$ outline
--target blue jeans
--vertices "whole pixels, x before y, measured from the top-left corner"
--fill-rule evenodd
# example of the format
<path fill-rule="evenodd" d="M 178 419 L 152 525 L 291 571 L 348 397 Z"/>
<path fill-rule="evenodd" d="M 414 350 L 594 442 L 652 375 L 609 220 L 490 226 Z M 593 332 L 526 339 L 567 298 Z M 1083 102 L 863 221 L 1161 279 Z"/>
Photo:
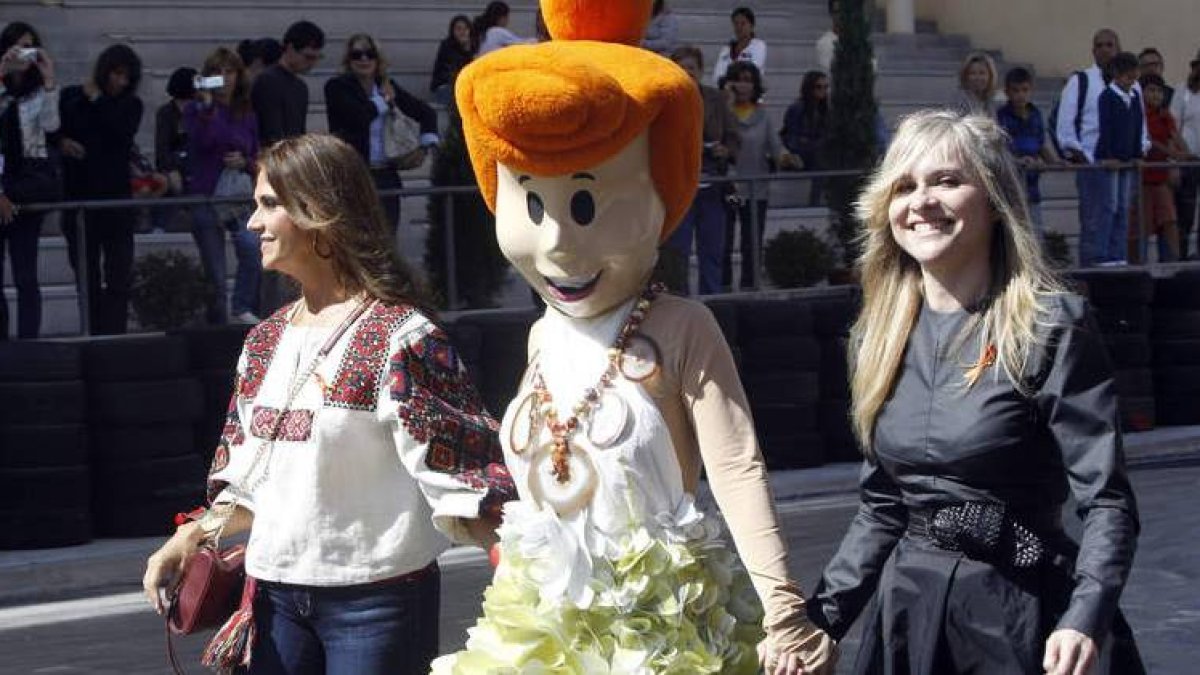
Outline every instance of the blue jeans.
<path fill-rule="evenodd" d="M 440 574 L 435 568 L 417 580 L 387 581 L 348 587 L 316 587 L 260 582 L 254 604 L 256 639 L 248 675 L 427 675 L 432 660 L 438 653 Z"/>
<path fill-rule="evenodd" d="M 257 313 L 259 290 L 262 273 L 258 235 L 248 230 L 243 223 L 231 222 L 221 223 L 215 210 L 209 205 L 201 205 L 192 209 L 192 234 L 197 246 L 205 274 L 213 286 L 206 315 L 209 322 L 216 324 L 224 323 L 228 316 L 226 301 L 226 255 L 224 231 L 229 230 L 238 263 L 232 299 L 232 313 L 236 315 L 245 312 Z"/>
<path fill-rule="evenodd" d="M 1118 213 L 1116 187 L 1113 171 L 1099 170 L 1081 170 L 1076 173 L 1076 181 L 1079 203 L 1079 263 L 1081 267 L 1088 267 L 1107 260 L 1112 227 Z"/>
<path fill-rule="evenodd" d="M 1107 173 L 1115 208 L 1107 227 L 1107 237 L 1103 261 L 1107 262 L 1120 261 L 1127 261 L 1128 253 L 1128 239 L 1130 223 L 1130 210 L 1134 195 L 1135 181 L 1137 174 L 1136 169 L 1123 169 Z"/>
<path fill-rule="evenodd" d="M 1045 234 L 1043 209 L 1040 202 L 1029 202 L 1028 206 L 1032 229 L 1040 242 Z"/>
<path fill-rule="evenodd" d="M 714 185 L 699 189 L 692 204 L 678 227 L 668 240 L 667 245 L 681 253 L 685 261 L 689 259 L 694 237 L 699 267 L 699 294 L 713 294 L 721 291 L 721 266 L 725 250 L 726 213 L 723 198 L 723 186 Z"/>

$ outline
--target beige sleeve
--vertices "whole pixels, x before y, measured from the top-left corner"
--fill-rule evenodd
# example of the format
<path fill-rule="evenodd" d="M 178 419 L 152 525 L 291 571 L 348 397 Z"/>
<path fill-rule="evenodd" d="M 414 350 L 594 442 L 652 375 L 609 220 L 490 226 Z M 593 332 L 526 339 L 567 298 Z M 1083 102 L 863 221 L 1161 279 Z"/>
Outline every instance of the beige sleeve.
<path fill-rule="evenodd" d="M 668 340 L 677 344 L 664 351 L 670 370 L 678 377 L 683 401 L 693 425 L 696 439 L 714 497 L 727 522 L 734 542 L 765 609 L 764 627 L 775 647 L 783 651 L 801 651 L 810 670 L 825 663 L 835 648 L 827 635 L 808 622 L 802 588 L 788 578 L 788 553 L 780 530 L 763 457 L 758 447 L 750 410 L 729 348 L 711 312 L 699 304 L 679 305 L 682 310 Z M 678 358 L 678 363 L 669 363 L 672 356 Z"/>

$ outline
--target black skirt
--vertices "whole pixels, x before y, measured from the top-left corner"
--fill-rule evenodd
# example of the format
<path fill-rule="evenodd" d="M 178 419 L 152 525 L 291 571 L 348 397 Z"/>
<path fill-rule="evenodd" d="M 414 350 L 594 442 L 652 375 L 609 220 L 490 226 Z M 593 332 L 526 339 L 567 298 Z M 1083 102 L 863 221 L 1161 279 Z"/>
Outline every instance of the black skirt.
<path fill-rule="evenodd" d="M 920 537 L 906 534 L 897 544 L 882 573 L 876 597 L 868 610 L 861 645 L 852 672 L 861 675 L 1044 675 L 1042 663 L 1046 641 L 1067 606 L 1073 584 L 1068 561 L 1075 556 L 1058 556 L 1058 561 L 1027 570 L 1008 569 L 938 548 Z M 1103 645 L 1105 672 L 1114 675 L 1144 675 L 1145 670 L 1127 624 L 1118 611 L 1110 636 L 1111 652 Z"/>

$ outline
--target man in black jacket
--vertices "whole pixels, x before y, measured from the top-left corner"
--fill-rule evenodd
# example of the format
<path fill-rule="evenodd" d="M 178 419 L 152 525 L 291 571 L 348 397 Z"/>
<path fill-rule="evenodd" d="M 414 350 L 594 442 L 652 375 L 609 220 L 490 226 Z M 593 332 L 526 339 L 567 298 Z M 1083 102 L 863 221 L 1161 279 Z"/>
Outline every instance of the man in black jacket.
<path fill-rule="evenodd" d="M 323 31 L 311 22 L 302 20 L 290 25 L 283 38 L 284 52 L 278 63 L 268 67 L 254 79 L 251 95 L 252 103 L 258 121 L 260 145 L 264 148 L 279 140 L 305 134 L 308 105 L 308 86 L 299 76 L 310 71 L 322 57 L 325 38 Z M 268 316 L 285 303 L 289 294 L 277 273 L 267 272 L 263 276 L 261 286 L 261 316 Z"/>

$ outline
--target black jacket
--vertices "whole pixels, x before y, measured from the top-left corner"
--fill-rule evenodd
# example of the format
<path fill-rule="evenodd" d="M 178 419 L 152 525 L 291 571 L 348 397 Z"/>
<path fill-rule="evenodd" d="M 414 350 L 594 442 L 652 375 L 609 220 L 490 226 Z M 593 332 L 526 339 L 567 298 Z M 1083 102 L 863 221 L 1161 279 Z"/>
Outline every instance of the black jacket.
<path fill-rule="evenodd" d="M 1069 627 L 1091 636 L 1099 645 L 1111 633 L 1123 649 L 1119 659 L 1114 646 L 1114 673 L 1143 673 L 1117 604 L 1132 563 L 1139 526 L 1135 499 L 1125 472 L 1112 370 L 1104 344 L 1082 299 L 1067 295 L 1054 300 L 1026 372 L 1028 392 L 1019 392 L 993 365 L 970 390 L 963 387 L 964 364 L 978 363 L 980 349 L 974 337 L 955 349 L 967 312 L 939 315 L 925 308 L 910 336 L 902 371 L 875 425 L 876 462 L 865 463 L 861 481 L 862 505 L 809 603 L 810 618 L 836 638 L 844 636 L 873 593 L 878 593 L 864 633 L 855 673 L 907 673 L 921 675 L 951 672 L 940 659 L 968 644 L 979 652 L 980 673 L 1041 673 L 1041 650 L 1050 631 Z M 1039 533 L 1058 562 L 1027 572 L 1014 572 L 964 554 L 936 549 L 910 527 L 910 515 L 965 501 L 1000 502 L 1019 518 L 1039 513 L 1044 521 L 1055 521 L 1070 493 L 1083 523 L 1080 545 L 1070 541 L 1059 525 L 1044 525 Z"/>
<path fill-rule="evenodd" d="M 452 83 L 459 71 L 471 62 L 474 55 L 468 50 L 463 49 L 453 37 L 447 37 L 441 42 L 433 65 L 430 86 L 430 91 L 435 91 L 442 85 Z"/>
<path fill-rule="evenodd" d="M 369 143 L 370 125 L 377 115 L 377 110 L 354 75 L 343 74 L 326 81 L 324 89 L 328 127 L 329 131 L 354 147 L 365 160 L 369 162 Z M 398 86 L 394 80 L 390 82 L 395 92 L 394 103 L 402 113 L 418 122 L 422 134 L 437 134 L 437 115 L 430 106 Z"/>
<path fill-rule="evenodd" d="M 134 94 L 129 93 L 116 97 L 101 95 L 93 101 L 88 99 L 82 86 L 71 86 L 62 90 L 60 97 L 61 136 L 77 141 L 86 148 L 86 156 L 81 160 L 66 158 L 64 162 L 67 196 L 88 198 L 127 197 L 131 195 L 130 176 L 130 156 L 143 113 L 143 102 Z"/>

